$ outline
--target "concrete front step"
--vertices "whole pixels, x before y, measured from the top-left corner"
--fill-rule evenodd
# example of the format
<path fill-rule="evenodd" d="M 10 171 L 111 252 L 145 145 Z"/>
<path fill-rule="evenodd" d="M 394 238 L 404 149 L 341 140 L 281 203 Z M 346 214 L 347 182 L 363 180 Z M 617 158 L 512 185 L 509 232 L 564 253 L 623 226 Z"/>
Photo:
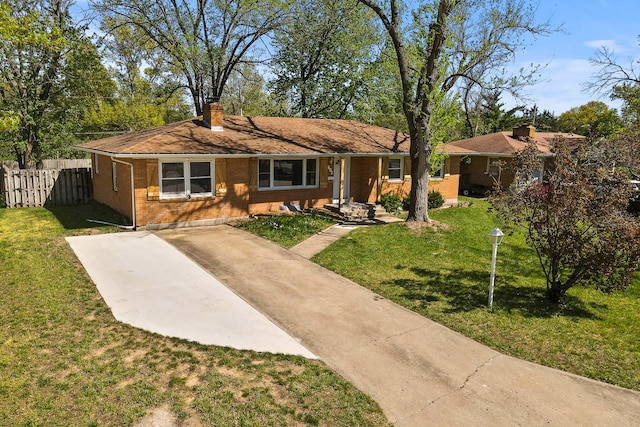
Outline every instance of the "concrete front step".
<path fill-rule="evenodd" d="M 345 222 L 354 223 L 372 223 L 370 224 L 381 223 L 394 222 L 402 220 L 386 212 L 383 206 L 370 203 L 348 202 L 341 205 L 335 204 L 331 204 L 325 205 L 325 209 L 341 217 Z"/>

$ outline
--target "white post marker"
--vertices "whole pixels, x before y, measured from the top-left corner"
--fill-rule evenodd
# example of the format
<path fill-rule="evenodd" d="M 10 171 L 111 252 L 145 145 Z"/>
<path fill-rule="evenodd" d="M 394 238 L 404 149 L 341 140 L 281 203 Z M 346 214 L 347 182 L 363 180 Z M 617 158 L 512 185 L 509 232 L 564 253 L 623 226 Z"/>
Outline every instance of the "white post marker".
<path fill-rule="evenodd" d="M 497 254 L 497 249 L 501 242 L 505 234 L 498 228 L 493 228 L 487 235 L 492 238 L 493 248 L 491 269 L 490 280 L 489 296 L 488 303 L 490 309 L 492 309 L 493 302 L 493 298 L 495 279 L 495 274 Z"/>

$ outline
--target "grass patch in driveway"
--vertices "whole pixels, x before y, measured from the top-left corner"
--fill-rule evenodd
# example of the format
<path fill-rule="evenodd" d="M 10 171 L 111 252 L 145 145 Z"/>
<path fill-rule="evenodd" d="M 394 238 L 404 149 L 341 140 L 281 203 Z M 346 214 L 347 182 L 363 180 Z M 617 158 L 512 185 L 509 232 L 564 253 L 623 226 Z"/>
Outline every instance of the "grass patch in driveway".
<path fill-rule="evenodd" d="M 288 248 L 292 247 L 306 239 L 338 222 L 335 218 L 314 211 L 307 213 L 257 216 L 251 220 L 237 223 L 236 226 L 252 233 L 258 235 L 274 242 L 280 245 Z"/>
<path fill-rule="evenodd" d="M 190 425 L 302 426 L 311 425 L 389 425 L 376 403 L 336 375 L 321 362 L 296 357 L 235 350 L 223 347 L 207 346 L 145 332 L 116 321 L 65 240 L 66 235 L 112 232 L 118 229 L 85 222 L 90 219 L 121 223 L 117 215 L 96 204 L 72 207 L 20 209 L 0 209 L 0 360 L 0 425 L 67 426 L 110 425 L 133 425 L 152 411 L 168 411 L 179 424 Z"/>
<path fill-rule="evenodd" d="M 487 309 L 492 244 L 486 234 L 495 226 L 493 216 L 487 212 L 488 203 L 474 198 L 472 207 L 444 209 L 430 212 L 432 217 L 447 227 L 413 229 L 402 223 L 356 229 L 314 257 L 314 261 L 354 281 L 395 302 L 509 355 L 640 391 L 640 281 L 636 280 L 627 291 L 608 295 L 581 287 L 570 289 L 563 305 L 548 304 L 544 299 L 545 281 L 534 251 L 525 244 L 523 234 L 507 235 L 499 248 L 493 313 Z"/>

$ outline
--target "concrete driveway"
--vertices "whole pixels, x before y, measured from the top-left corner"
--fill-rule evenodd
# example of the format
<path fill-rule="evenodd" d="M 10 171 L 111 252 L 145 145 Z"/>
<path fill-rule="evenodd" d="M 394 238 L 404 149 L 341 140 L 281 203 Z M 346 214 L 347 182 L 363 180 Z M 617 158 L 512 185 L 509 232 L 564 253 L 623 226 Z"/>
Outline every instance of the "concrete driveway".
<path fill-rule="evenodd" d="M 302 256 L 228 225 L 187 229 L 166 230 L 155 233 L 176 247 L 292 336 L 299 337 L 302 344 L 345 378 L 378 402 L 391 422 L 398 426 L 640 426 L 640 393 L 606 384 L 505 356 L 389 301 L 356 284 L 309 261 Z"/>
<path fill-rule="evenodd" d="M 310 358 L 316 357 L 296 340 L 286 333 L 195 263 L 163 240 L 148 232 L 134 232 L 68 237 L 67 240 L 89 274 L 116 319 L 142 329 L 168 336 L 181 338 L 201 343 L 232 347 L 237 349 L 298 355 Z"/>

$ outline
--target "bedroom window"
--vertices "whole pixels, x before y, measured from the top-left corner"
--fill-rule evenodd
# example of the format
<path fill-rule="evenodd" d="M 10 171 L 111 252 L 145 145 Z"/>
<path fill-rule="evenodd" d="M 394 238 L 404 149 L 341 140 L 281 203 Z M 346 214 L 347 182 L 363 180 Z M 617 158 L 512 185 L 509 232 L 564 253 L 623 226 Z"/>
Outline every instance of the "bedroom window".
<path fill-rule="evenodd" d="M 316 187 L 318 182 L 318 176 L 317 159 L 260 159 L 258 169 L 258 184 L 260 189 L 282 189 L 302 187 Z"/>
<path fill-rule="evenodd" d="M 444 175 L 444 164 L 440 169 L 431 171 L 430 176 L 431 179 L 443 179 Z"/>
<path fill-rule="evenodd" d="M 393 181 L 402 180 L 403 174 L 402 172 L 403 160 L 402 158 L 389 158 L 389 162 L 388 171 L 389 180 Z"/>
<path fill-rule="evenodd" d="M 213 187 L 212 163 L 209 161 L 202 162 L 190 161 L 182 162 L 162 162 L 160 170 L 161 176 L 161 197 L 191 197 L 192 195 L 199 196 L 211 196 Z"/>

